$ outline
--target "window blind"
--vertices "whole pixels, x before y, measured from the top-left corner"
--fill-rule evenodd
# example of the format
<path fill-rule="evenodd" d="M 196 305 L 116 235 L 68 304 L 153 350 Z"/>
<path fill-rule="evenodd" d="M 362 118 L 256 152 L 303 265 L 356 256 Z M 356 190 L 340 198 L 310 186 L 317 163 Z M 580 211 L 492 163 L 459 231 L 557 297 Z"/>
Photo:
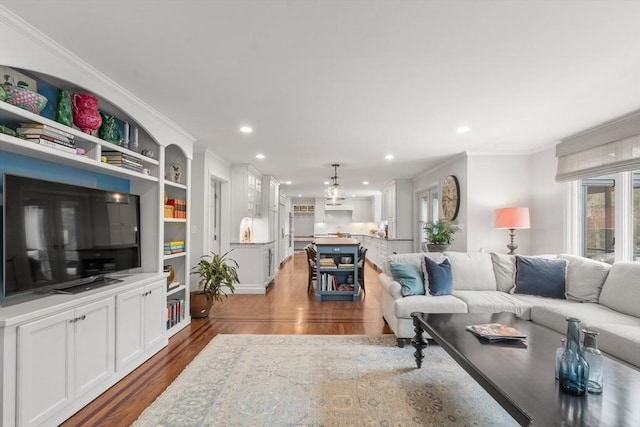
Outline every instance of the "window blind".
<path fill-rule="evenodd" d="M 627 171 L 640 169 L 640 109 L 632 113 L 566 139 L 556 146 L 556 154 L 558 161 L 556 180 L 561 181 L 576 180 Z"/>

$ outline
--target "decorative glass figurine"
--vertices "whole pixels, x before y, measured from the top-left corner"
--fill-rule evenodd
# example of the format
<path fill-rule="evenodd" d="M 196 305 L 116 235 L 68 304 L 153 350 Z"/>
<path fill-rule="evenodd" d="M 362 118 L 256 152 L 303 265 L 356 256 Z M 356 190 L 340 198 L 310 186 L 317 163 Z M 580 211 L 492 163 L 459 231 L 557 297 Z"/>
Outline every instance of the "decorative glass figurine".
<path fill-rule="evenodd" d="M 561 359 L 562 354 L 564 351 L 566 347 L 566 338 L 562 338 L 560 347 L 557 348 L 556 353 L 555 379 L 557 380 L 559 379 L 559 375 Z"/>
<path fill-rule="evenodd" d="M 588 387 L 589 373 L 589 365 L 585 358 L 581 348 L 579 339 L 580 331 L 579 326 L 580 320 L 576 318 L 567 318 L 568 325 L 567 328 L 567 338 L 566 347 L 562 354 L 560 361 L 559 383 L 562 390 L 568 393 L 580 396 L 586 395 Z"/>
<path fill-rule="evenodd" d="M 583 330 L 584 334 L 584 341 L 583 352 L 589 366 L 588 387 L 588 392 L 595 393 L 601 393 L 603 388 L 603 356 L 597 345 L 597 335 L 600 333 L 590 330 Z"/>

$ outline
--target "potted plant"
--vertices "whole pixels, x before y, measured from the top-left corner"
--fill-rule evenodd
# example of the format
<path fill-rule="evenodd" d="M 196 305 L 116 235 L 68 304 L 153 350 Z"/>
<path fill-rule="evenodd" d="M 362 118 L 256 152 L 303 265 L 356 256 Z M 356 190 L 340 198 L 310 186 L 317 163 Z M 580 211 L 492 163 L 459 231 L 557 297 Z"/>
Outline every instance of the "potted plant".
<path fill-rule="evenodd" d="M 221 255 L 213 252 L 209 255 L 202 255 L 198 263 L 192 270 L 192 274 L 196 274 L 200 276 L 199 289 L 190 293 L 190 312 L 192 317 L 197 318 L 201 318 L 208 317 L 210 309 L 215 302 L 220 301 L 228 296 L 228 292 L 233 293 L 235 289 L 234 285 L 239 283 L 238 272 L 238 263 L 234 260 L 227 257 L 231 251 L 229 251 Z"/>
<path fill-rule="evenodd" d="M 441 252 L 446 250 L 454 239 L 453 236 L 459 229 L 455 222 L 443 219 L 439 219 L 436 221 L 420 221 L 427 243 L 427 247 L 430 252 Z"/>

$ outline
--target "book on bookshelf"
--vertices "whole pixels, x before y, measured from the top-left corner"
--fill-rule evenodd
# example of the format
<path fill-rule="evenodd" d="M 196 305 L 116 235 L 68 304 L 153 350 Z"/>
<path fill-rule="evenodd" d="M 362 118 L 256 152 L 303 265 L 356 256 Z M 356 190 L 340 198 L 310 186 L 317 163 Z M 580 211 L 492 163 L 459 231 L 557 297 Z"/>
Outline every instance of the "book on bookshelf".
<path fill-rule="evenodd" d="M 60 135 L 70 140 L 73 140 L 74 135 L 68 132 L 58 128 L 49 125 L 37 123 L 20 123 L 18 129 L 17 127 L 17 132 L 22 133 L 35 133 L 38 131 L 49 133 L 47 134 L 53 133 L 57 135 Z"/>
<path fill-rule="evenodd" d="M 72 139 L 71 141 L 61 136 L 55 135 L 54 136 L 46 134 L 23 134 L 25 139 L 43 139 L 58 143 L 70 147 L 75 148 L 75 143 Z"/>
<path fill-rule="evenodd" d="M 466 329 L 478 336 L 491 342 L 509 340 L 517 340 L 521 341 L 526 339 L 526 334 L 525 334 L 517 329 L 507 325 L 496 323 L 491 323 L 489 324 L 479 324 L 466 326 Z"/>
<path fill-rule="evenodd" d="M 76 154 L 76 149 L 45 139 L 39 138 L 28 138 L 27 141 L 51 148 L 52 148 L 72 154 Z"/>

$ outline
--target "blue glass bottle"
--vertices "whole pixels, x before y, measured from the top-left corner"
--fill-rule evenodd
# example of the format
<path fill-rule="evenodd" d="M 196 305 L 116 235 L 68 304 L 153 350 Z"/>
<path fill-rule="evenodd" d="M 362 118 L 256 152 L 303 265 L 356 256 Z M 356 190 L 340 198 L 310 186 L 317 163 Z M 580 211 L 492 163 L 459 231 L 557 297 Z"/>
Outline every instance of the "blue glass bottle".
<path fill-rule="evenodd" d="M 579 338 L 580 334 L 579 324 L 580 320 L 576 318 L 567 318 L 567 338 L 566 347 L 562 354 L 560 362 L 559 383 L 562 390 L 568 393 L 580 396 L 586 395 L 588 390 L 589 366 L 582 351 Z"/>

